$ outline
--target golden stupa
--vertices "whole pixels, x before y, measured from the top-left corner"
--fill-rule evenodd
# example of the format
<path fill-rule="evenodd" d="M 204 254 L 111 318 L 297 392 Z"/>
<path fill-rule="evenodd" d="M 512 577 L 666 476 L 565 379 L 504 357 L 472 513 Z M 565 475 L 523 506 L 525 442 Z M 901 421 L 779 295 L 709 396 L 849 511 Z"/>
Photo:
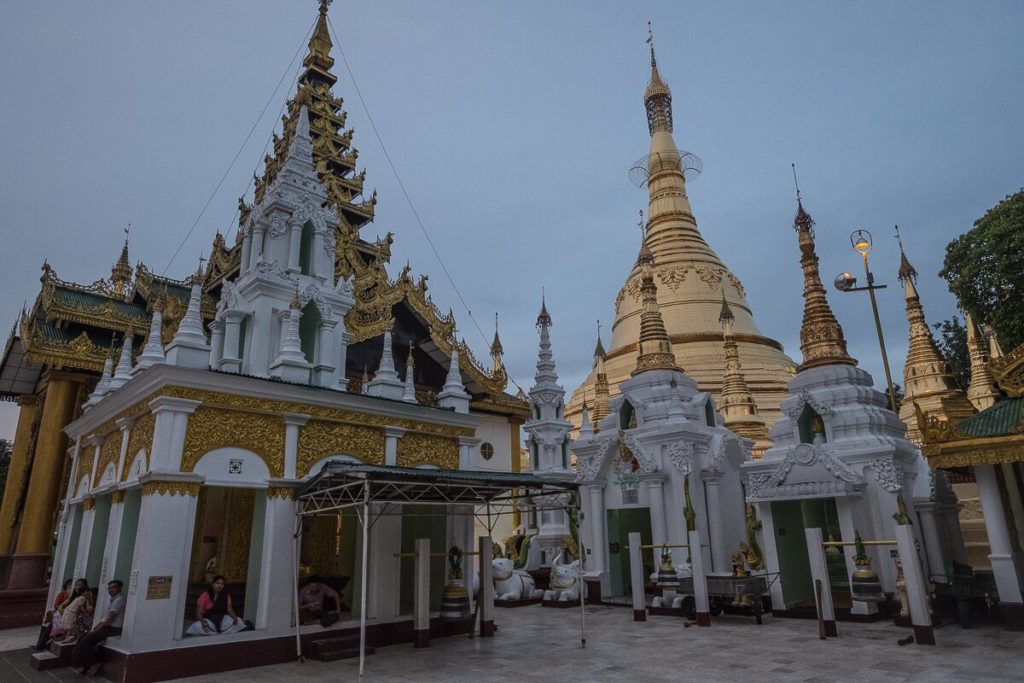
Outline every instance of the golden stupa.
<path fill-rule="evenodd" d="M 652 145 L 644 167 L 649 200 L 644 244 L 653 256 L 657 288 L 657 297 L 678 365 L 718 401 L 724 380 L 726 362 L 720 318 L 723 296 L 733 316 L 732 328 L 745 380 L 762 419 L 770 426 L 780 415 L 779 405 L 787 394 L 787 385 L 795 371 L 795 363 L 785 354 L 780 343 L 763 335 L 755 323 L 740 280 L 729 270 L 700 234 L 687 196 L 685 175 L 691 157 L 678 151 L 673 137 L 671 91 L 659 75 L 652 43 L 651 54 L 651 79 L 644 96 Z M 598 365 L 603 366 L 611 395 L 617 394 L 617 384 L 628 378 L 636 365 L 642 308 L 640 266 L 635 264 L 616 300 L 612 338 L 607 353 L 572 396 L 565 413 L 577 423 L 585 398 L 592 405 L 603 387 L 596 387 Z"/>

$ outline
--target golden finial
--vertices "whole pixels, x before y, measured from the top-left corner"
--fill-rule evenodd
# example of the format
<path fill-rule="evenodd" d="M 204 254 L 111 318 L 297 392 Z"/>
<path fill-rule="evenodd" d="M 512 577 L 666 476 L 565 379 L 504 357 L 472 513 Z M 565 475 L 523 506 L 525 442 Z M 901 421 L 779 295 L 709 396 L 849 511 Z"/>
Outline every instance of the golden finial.
<path fill-rule="evenodd" d="M 303 61 L 303 66 L 307 69 L 300 78 L 300 82 L 307 82 L 312 72 L 321 80 L 327 81 L 331 86 L 337 79 L 330 71 L 334 64 L 334 59 L 329 55 L 333 46 L 330 36 L 328 24 L 328 6 L 332 0 L 319 0 L 319 15 L 308 45 L 308 52 Z"/>
<path fill-rule="evenodd" d="M 299 295 L 299 284 L 295 282 L 295 286 L 294 293 L 292 299 L 290 303 L 290 308 L 297 309 L 301 308 L 301 303 Z"/>
<path fill-rule="evenodd" d="M 651 77 L 644 96 L 648 119 L 649 131 L 651 135 L 658 131 L 666 131 L 671 133 L 673 126 L 672 121 L 671 92 L 669 87 L 661 78 L 657 67 L 653 39 L 653 33 L 650 20 L 648 26 L 648 37 L 646 42 L 650 45 L 651 63 Z"/>
<path fill-rule="evenodd" d="M 126 292 L 128 283 L 130 282 L 132 271 L 129 260 L 128 246 L 131 223 L 124 230 L 125 238 L 121 254 L 118 260 L 112 269 L 111 278 L 114 294 L 118 296 L 123 296 Z"/>

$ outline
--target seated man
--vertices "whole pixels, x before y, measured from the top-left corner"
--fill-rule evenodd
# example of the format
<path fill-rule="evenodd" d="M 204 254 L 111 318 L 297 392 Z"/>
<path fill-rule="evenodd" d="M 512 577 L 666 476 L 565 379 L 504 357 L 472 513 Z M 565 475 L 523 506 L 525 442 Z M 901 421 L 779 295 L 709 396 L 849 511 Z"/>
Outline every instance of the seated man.
<path fill-rule="evenodd" d="M 92 677 L 99 671 L 101 664 L 96 661 L 99 646 L 109 636 L 120 634 L 122 630 L 124 617 L 125 599 L 122 593 L 123 582 L 115 579 L 109 582 L 107 588 L 110 600 L 106 615 L 78 640 L 72 654 L 72 662 L 74 667 L 81 667 L 81 672 Z"/>
<path fill-rule="evenodd" d="M 335 623 L 339 617 L 340 596 L 337 592 L 321 582 L 319 577 L 314 574 L 309 577 L 306 583 L 299 591 L 299 599 L 300 621 L 304 624 L 319 620 L 322 625 L 326 627 Z"/>

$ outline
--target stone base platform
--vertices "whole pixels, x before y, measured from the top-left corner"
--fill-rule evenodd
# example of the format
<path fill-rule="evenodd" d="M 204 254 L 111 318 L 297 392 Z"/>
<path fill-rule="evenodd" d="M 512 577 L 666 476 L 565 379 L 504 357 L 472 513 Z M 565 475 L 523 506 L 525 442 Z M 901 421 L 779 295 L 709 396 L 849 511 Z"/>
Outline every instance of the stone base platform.
<path fill-rule="evenodd" d="M 522 598 L 518 600 L 494 600 L 495 607 L 513 608 L 539 604 L 542 602 L 542 598 L 538 597 L 539 598 Z"/>

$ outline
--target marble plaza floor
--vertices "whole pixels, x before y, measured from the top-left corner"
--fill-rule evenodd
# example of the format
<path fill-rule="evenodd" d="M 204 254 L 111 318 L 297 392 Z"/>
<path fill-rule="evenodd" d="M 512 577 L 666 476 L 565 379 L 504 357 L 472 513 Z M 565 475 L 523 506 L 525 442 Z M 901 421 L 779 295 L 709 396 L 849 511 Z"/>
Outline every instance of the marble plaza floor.
<path fill-rule="evenodd" d="M 886 624 L 839 624 L 840 638 L 820 641 L 815 621 L 768 618 L 759 628 L 751 618 L 722 616 L 710 628 L 684 627 L 681 618 L 651 617 L 644 623 L 633 622 L 631 609 L 615 607 L 588 607 L 588 648 L 579 648 L 579 610 L 559 610 L 536 607 L 497 610 L 498 635 L 487 639 L 458 637 L 434 640 L 429 648 L 418 650 L 407 644 L 381 648 L 366 660 L 367 681 L 410 682 L 514 681 L 519 682 L 588 681 L 698 681 L 704 682 L 771 681 L 955 681 L 987 682 L 1024 680 L 1024 666 L 1021 661 L 1024 633 L 1010 633 L 991 626 L 965 630 L 953 624 L 936 631 L 937 647 L 896 644 L 911 631 Z M 357 659 L 328 663 L 310 661 L 255 668 L 188 679 L 189 683 L 241 681 L 331 681 L 356 679 Z M 27 668 L 27 650 L 0 653 L 0 682 L 71 680 L 67 671 L 39 673 Z"/>

